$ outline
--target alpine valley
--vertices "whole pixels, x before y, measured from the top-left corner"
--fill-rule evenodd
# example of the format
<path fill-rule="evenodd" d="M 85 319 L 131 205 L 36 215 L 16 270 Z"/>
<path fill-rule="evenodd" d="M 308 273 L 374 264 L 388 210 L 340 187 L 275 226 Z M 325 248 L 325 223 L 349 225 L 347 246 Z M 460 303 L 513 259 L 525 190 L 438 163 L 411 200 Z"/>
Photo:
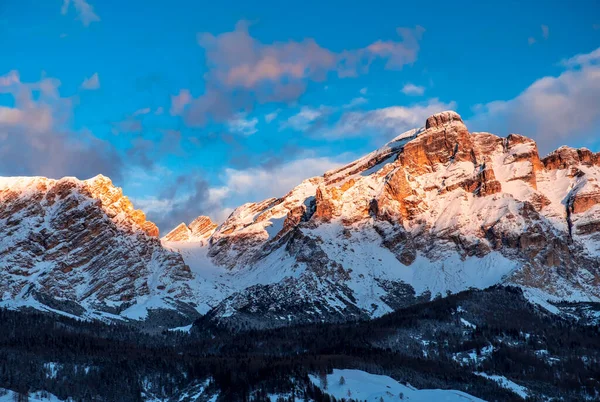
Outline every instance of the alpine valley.
<path fill-rule="evenodd" d="M 0 304 L 2 308 L 0 387 L 8 388 L 7 397 L 41 391 L 55 400 L 166 400 L 179 401 L 230 400 L 441 400 L 598 400 L 600 391 L 600 154 L 564 146 L 541 158 L 535 141 L 516 133 L 504 138 L 486 132 L 470 132 L 457 112 L 447 111 L 430 116 L 423 127 L 408 131 L 360 159 L 319 176 L 306 179 L 282 197 L 241 205 L 222 223 L 203 216 L 179 225 L 160 239 L 158 228 L 104 175 L 89 179 L 28 177 L 0 177 Z"/>

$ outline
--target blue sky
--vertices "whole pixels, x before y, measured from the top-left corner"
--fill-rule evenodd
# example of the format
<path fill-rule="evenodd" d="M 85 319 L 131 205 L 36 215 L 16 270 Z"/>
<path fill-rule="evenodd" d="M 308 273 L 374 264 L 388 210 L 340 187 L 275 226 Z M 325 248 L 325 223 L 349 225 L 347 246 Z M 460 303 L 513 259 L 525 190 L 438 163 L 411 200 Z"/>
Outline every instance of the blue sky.
<path fill-rule="evenodd" d="M 600 151 L 600 1 L 484 2 L 373 2 L 251 2 L 73 0 L 5 0 L 0 3 L 0 33 L 3 56 L 0 60 L 0 175 L 29 175 L 90 177 L 101 173 L 109 176 L 164 229 L 203 213 L 221 221 L 236 205 L 283 194 L 300 181 L 370 151 L 406 130 L 421 125 L 428 114 L 447 109 L 457 109 L 472 131 L 489 131 L 504 136 L 513 131 L 536 138 L 543 154 L 563 144 Z"/>

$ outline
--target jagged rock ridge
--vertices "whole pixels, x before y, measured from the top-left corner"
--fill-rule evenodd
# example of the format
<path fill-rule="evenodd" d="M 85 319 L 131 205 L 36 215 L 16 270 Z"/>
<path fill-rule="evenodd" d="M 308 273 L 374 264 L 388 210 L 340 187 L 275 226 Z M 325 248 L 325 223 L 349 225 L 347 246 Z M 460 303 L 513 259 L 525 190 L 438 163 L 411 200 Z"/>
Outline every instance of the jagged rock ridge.
<path fill-rule="evenodd" d="M 145 309 L 137 309 L 137 304 L 152 301 L 152 306 L 173 309 L 175 305 L 190 303 L 191 307 L 195 298 L 189 283 L 192 278 L 192 273 L 179 254 L 164 249 L 158 238 L 158 227 L 146 219 L 142 211 L 134 209 L 133 205 L 109 179 L 101 175 L 89 180 L 81 181 L 74 178 L 55 180 L 38 177 L 0 179 L 0 292 L 2 304 L 61 311 L 82 317 L 109 318 L 129 317 L 137 319 L 145 317 Z"/>
<path fill-rule="evenodd" d="M 430 117 L 422 128 L 410 130 L 365 157 L 316 177 L 305 180 L 283 197 L 240 206 L 219 227 L 205 216 L 181 225 L 158 241 L 158 230 L 105 176 L 83 181 L 75 179 L 0 178 L 0 304 L 61 311 L 85 317 L 145 319 L 151 311 L 171 310 L 190 318 L 206 313 L 206 320 L 234 326 L 280 326 L 298 322 L 337 321 L 375 317 L 410 304 L 473 287 L 481 288 L 499 283 L 520 285 L 528 297 L 553 311 L 558 309 L 547 301 L 600 301 L 600 156 L 585 149 L 561 148 L 542 159 L 533 140 L 515 133 L 504 138 L 488 133 L 470 133 L 458 113 L 444 112 Z"/>
<path fill-rule="evenodd" d="M 470 133 L 459 115 L 449 111 L 429 117 L 424 128 L 409 131 L 375 152 L 347 165 L 306 181 L 283 197 L 240 206 L 210 237 L 204 256 L 247 282 L 208 313 L 214 320 L 229 322 L 240 321 L 252 326 L 261 321 L 274 325 L 320 317 L 331 320 L 376 316 L 424 297 L 499 283 L 518 284 L 533 299 L 551 309 L 546 300 L 598 300 L 600 296 L 600 156 L 588 150 L 562 147 L 541 160 L 535 141 L 514 133 L 505 138 L 488 133 Z"/>

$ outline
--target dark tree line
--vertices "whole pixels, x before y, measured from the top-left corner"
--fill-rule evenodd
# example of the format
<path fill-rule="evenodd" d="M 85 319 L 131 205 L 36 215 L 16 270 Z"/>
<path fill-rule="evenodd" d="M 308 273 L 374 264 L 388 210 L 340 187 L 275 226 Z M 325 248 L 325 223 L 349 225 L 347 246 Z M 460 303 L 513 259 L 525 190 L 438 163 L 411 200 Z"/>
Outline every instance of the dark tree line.
<path fill-rule="evenodd" d="M 334 401 L 309 381 L 309 374 L 331 373 L 333 369 L 351 368 L 388 376 L 420 388 L 458 389 L 486 400 L 497 401 L 520 400 L 515 394 L 473 372 L 503 375 L 544 397 L 556 397 L 570 402 L 600 394 L 600 333 L 598 327 L 586 326 L 550 315 L 529 304 L 518 289 L 494 287 L 483 291 L 470 291 L 406 308 L 372 321 L 325 325 L 319 324 L 269 330 L 236 332 L 198 322 L 191 335 L 171 332 L 151 336 L 127 325 L 84 322 L 42 313 L 0 310 L 0 386 L 24 394 L 43 389 L 63 399 L 70 397 L 77 401 L 142 401 L 146 395 L 176 399 L 192 387 L 204 383 L 206 395 L 218 394 L 221 401 L 266 401 L 269 394 L 280 394 L 282 399 Z"/>

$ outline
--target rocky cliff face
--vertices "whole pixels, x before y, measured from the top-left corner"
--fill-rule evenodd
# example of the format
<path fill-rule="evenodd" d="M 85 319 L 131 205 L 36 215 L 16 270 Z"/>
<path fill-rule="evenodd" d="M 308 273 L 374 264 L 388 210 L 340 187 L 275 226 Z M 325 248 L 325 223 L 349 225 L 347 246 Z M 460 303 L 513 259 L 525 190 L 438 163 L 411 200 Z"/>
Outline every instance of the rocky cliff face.
<path fill-rule="evenodd" d="M 445 112 L 429 117 L 424 127 L 406 132 L 379 149 L 354 162 L 304 181 L 284 196 L 240 206 L 219 226 L 204 216 L 176 228 L 159 241 L 158 230 L 105 176 L 83 181 L 74 179 L 0 178 L 0 305 L 58 310 L 85 317 L 143 319 L 160 311 L 174 311 L 179 318 L 206 314 L 206 320 L 236 327 L 279 326 L 312 321 L 338 321 L 375 317 L 410 304 L 472 287 L 481 288 L 500 283 L 522 286 L 528 298 L 555 312 L 554 301 L 600 301 L 600 156 L 588 150 L 562 147 L 541 160 L 534 140 L 514 133 L 505 138 L 488 133 L 470 133 L 458 113 Z"/>
<path fill-rule="evenodd" d="M 348 165 L 307 181 L 283 197 L 240 207 L 217 229 L 208 242 L 207 253 L 212 262 L 245 279 L 245 284 L 208 313 L 214 320 L 252 326 L 263 316 L 282 325 L 291 320 L 310 321 L 312 317 L 326 316 L 328 320 L 375 316 L 423 298 L 498 283 L 516 284 L 524 288 L 531 299 L 552 309 L 547 300 L 600 300 L 600 170 L 598 154 L 564 147 L 541 160 L 534 140 L 514 133 L 505 138 L 488 133 L 470 133 L 459 115 L 454 112 L 444 112 L 428 118 L 424 128 L 409 131 L 378 150 Z M 292 310 L 290 304 L 304 307 Z"/>
<path fill-rule="evenodd" d="M 146 220 L 143 212 L 135 209 L 126 196 L 105 177 L 99 176 L 83 182 L 72 177 L 56 180 L 36 177 L 30 178 L 0 178 L 0 294 L 4 305 L 18 304 L 52 311 L 56 310 L 79 316 L 106 318 L 130 317 L 137 319 L 146 317 L 145 302 L 150 301 L 151 307 L 173 309 L 176 304 L 194 303 L 195 298 L 188 283 L 193 278 L 190 270 L 179 254 L 164 250 L 158 238 L 158 229 L 153 223 Z"/>
<path fill-rule="evenodd" d="M 208 239 L 214 232 L 217 227 L 217 225 L 213 223 L 209 217 L 205 216 L 200 216 L 193 221 L 188 225 L 182 223 L 170 232 L 163 238 L 165 241 L 182 242 L 189 241 L 198 242 L 202 242 Z"/>

